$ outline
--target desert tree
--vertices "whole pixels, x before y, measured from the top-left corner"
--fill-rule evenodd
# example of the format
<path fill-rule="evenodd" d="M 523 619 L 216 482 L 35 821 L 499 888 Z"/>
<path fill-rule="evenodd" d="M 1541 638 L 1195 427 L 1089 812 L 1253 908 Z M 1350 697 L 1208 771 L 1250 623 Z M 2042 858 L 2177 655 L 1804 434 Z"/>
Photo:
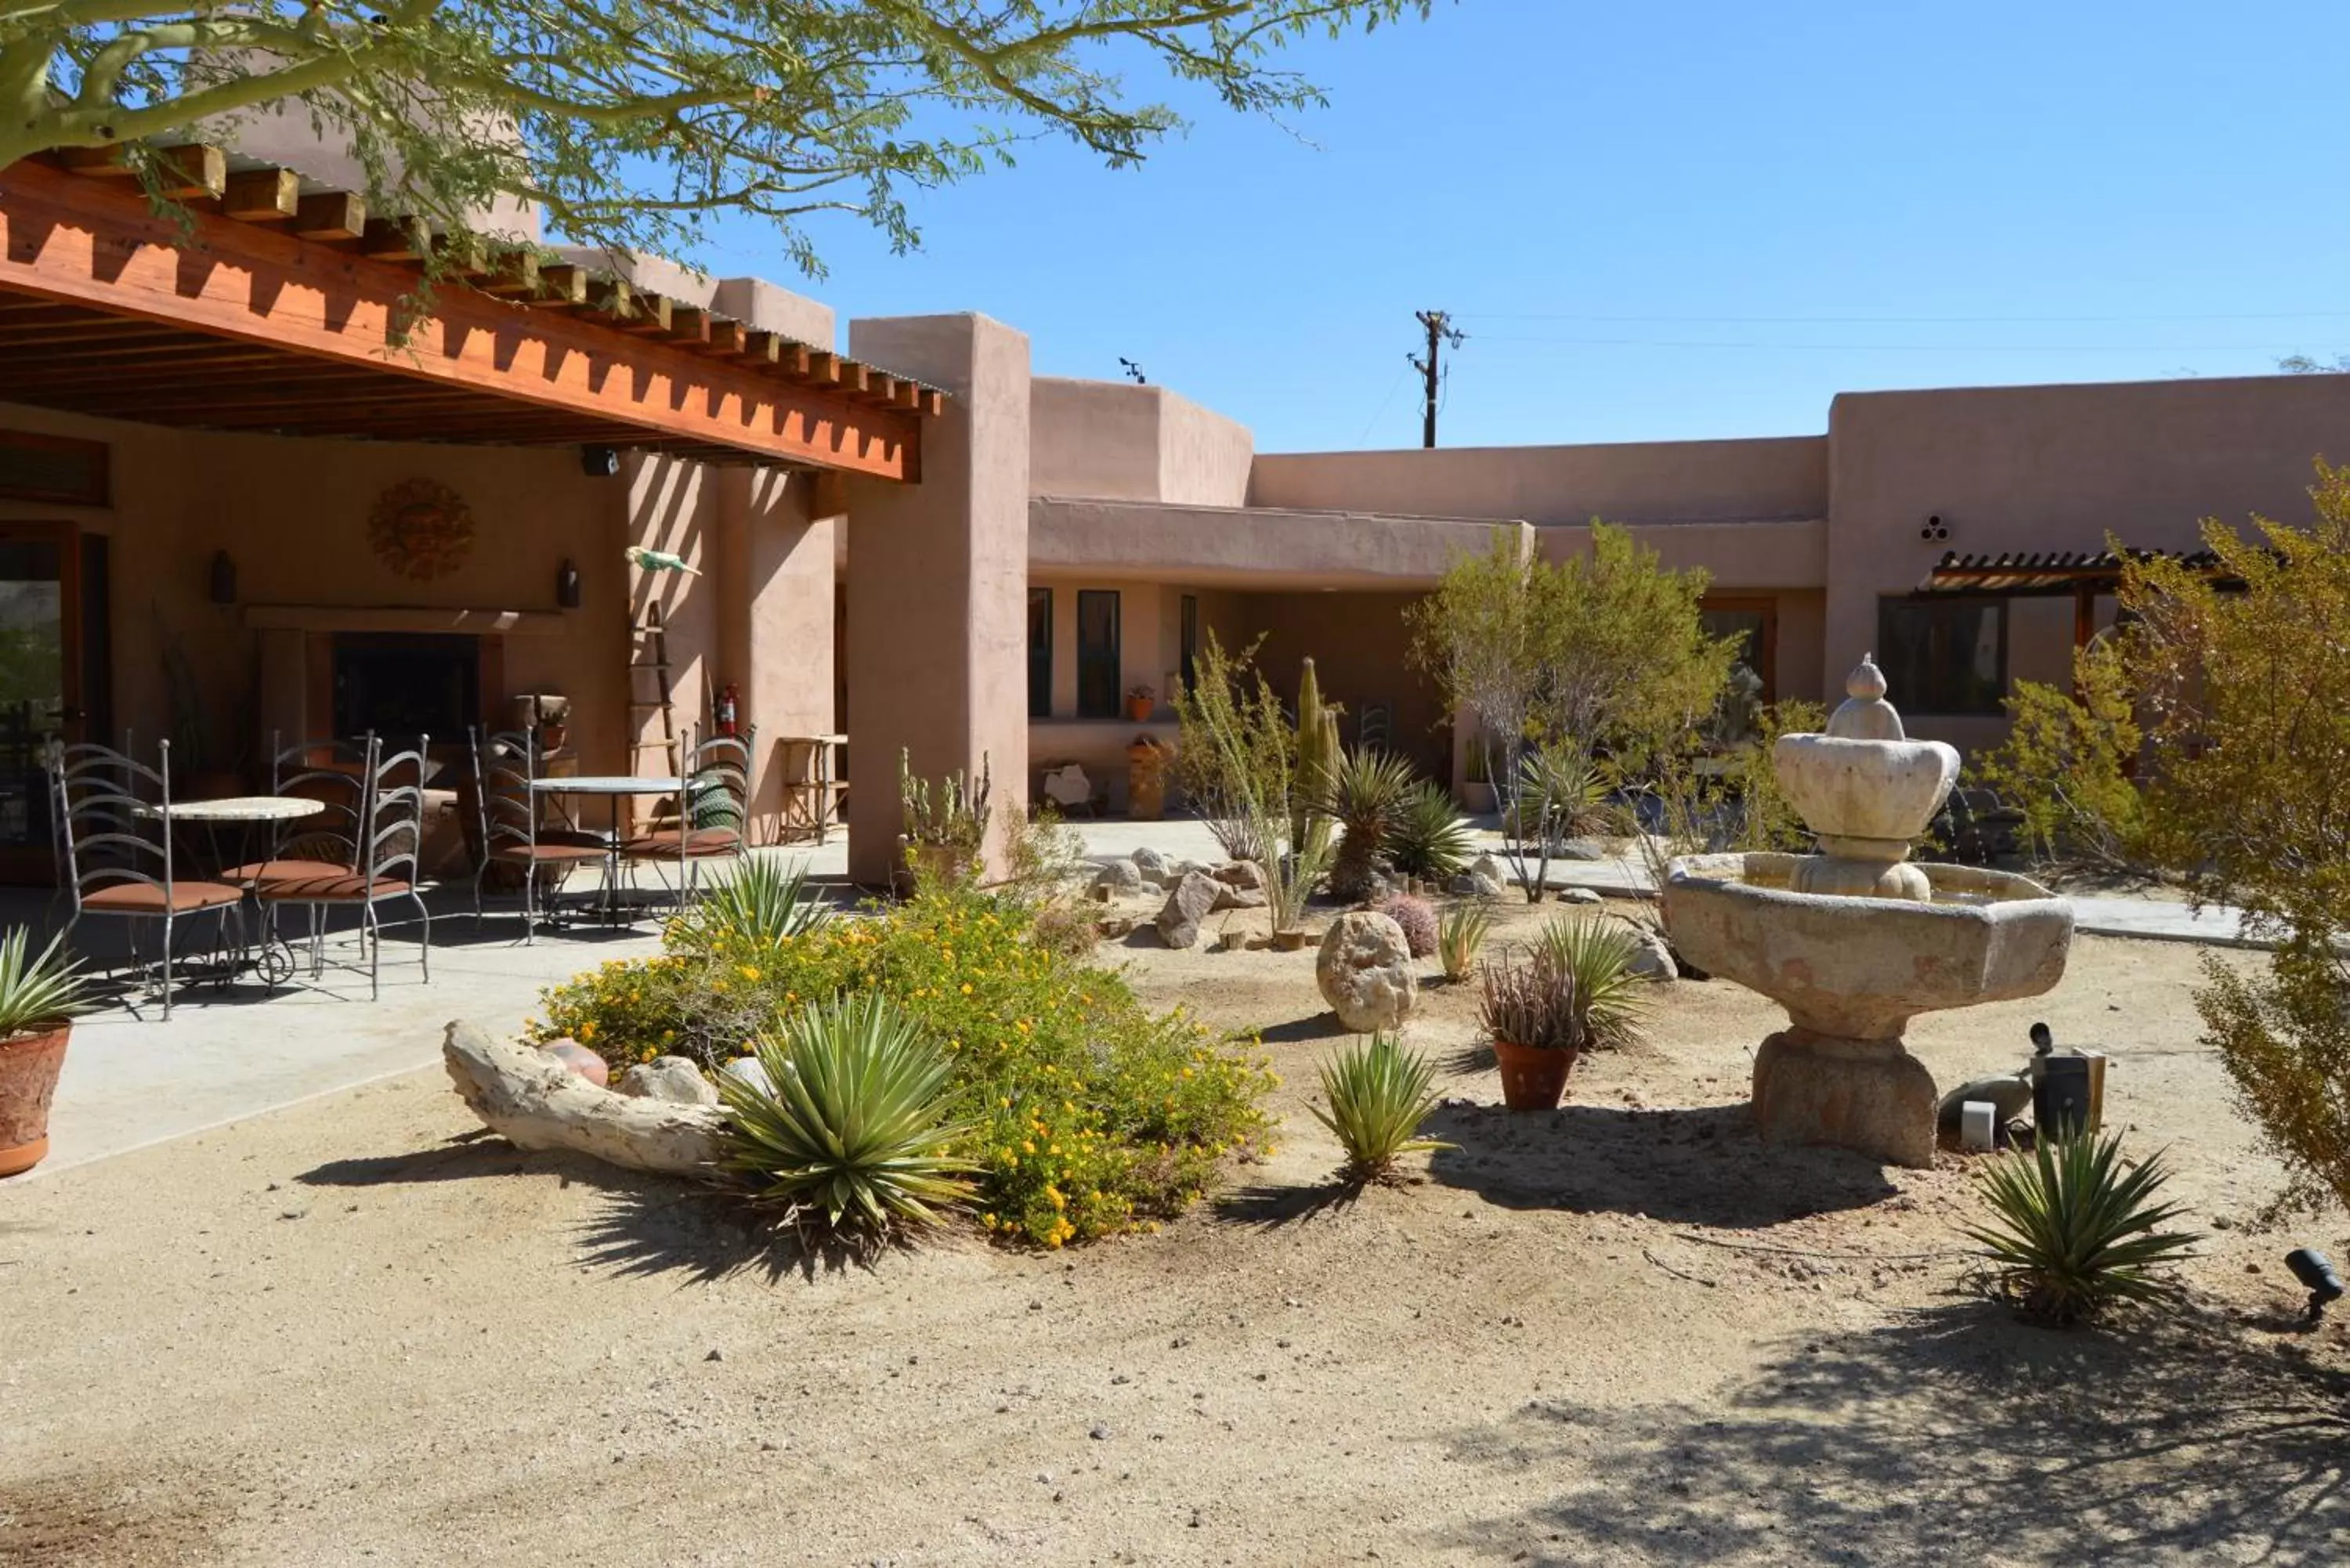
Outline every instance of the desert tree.
<path fill-rule="evenodd" d="M 1237 110 L 1281 116 L 1323 101 L 1314 84 L 1277 62 L 1287 45 L 1426 14 L 1433 0 L 0 0 L 0 168 L 40 151 L 119 148 L 161 196 L 160 147 L 224 133 L 256 115 L 295 116 L 328 142 L 349 147 L 380 208 L 463 231 L 483 213 L 525 201 L 543 205 L 550 231 L 574 243 L 690 259 L 714 218 L 745 213 L 769 221 L 804 269 L 821 271 L 804 219 L 827 210 L 868 219 L 903 248 L 918 239 L 905 195 L 1010 162 L 1022 142 L 1064 137 L 1117 166 L 1133 164 L 1183 121 L 1176 108 L 1130 90 L 1126 72 Z"/>

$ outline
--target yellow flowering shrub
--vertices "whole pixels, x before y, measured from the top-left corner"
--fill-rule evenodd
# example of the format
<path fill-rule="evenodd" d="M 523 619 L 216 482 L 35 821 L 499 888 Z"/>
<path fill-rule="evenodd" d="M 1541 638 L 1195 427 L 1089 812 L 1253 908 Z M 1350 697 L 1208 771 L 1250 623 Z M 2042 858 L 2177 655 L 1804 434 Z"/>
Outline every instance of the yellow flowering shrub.
<path fill-rule="evenodd" d="M 1223 1154 L 1261 1143 L 1268 1127 L 1258 1103 L 1274 1080 L 1259 1056 L 1215 1035 L 1182 1011 L 1153 1015 L 1118 976 L 1036 939 L 1031 912 L 1018 901 L 941 887 L 909 901 L 780 940 L 734 940 L 698 928 L 691 950 L 608 963 L 546 992 L 533 1038 L 573 1037 L 619 1068 L 664 1053 L 689 1055 L 712 1071 L 783 1014 L 835 995 L 880 991 L 931 1032 L 952 1063 L 958 1099 L 950 1118 L 974 1127 L 966 1155 L 980 1165 L 978 1213 L 991 1233 L 1051 1247 L 1139 1229 L 1180 1212 L 1202 1194 Z"/>

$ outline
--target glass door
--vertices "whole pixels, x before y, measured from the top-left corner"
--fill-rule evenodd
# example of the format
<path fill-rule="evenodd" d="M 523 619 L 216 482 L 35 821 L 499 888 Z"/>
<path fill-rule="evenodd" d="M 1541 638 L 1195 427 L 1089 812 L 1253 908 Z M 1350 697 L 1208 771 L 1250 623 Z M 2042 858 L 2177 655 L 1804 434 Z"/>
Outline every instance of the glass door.
<path fill-rule="evenodd" d="M 71 524 L 0 523 L 0 881 L 42 883 L 53 876 L 52 822 L 45 759 L 51 742 L 82 740 L 80 549 Z"/>

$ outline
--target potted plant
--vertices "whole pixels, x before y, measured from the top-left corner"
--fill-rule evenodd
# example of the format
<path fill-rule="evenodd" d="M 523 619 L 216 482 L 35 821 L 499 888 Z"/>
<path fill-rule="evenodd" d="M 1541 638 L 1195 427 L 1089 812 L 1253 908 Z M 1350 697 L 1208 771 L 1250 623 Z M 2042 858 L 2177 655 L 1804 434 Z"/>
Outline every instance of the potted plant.
<path fill-rule="evenodd" d="M 74 963 L 61 955 L 60 939 L 27 961 L 28 929 L 17 926 L 0 940 L 0 1178 L 16 1175 L 38 1164 L 48 1152 L 47 1122 L 50 1106 L 68 1041 L 73 1015 L 87 1010 L 85 981 Z"/>
<path fill-rule="evenodd" d="M 1561 919 L 1546 928 L 1522 963 L 1503 956 L 1480 966 L 1479 1023 L 1494 1047 L 1506 1106 L 1513 1110 L 1548 1110 L 1559 1105 L 1572 1067 L 1583 1050 L 1627 1043 L 1638 1036 L 1646 1007 L 1632 967 L 1639 947 L 1635 932 L 1618 922 L 1592 919 Z"/>
<path fill-rule="evenodd" d="M 1155 706 L 1155 691 L 1149 684 L 1137 684 L 1126 693 L 1126 710 L 1128 720 L 1134 722 L 1145 722 L 1151 718 Z"/>
<path fill-rule="evenodd" d="M 905 860 L 910 881 L 918 888 L 925 881 L 950 884 L 964 881 L 972 874 L 983 849 L 991 808 L 992 774 L 988 756 L 983 753 L 981 776 L 974 786 L 960 770 L 948 775 L 934 792 L 931 781 L 911 774 L 910 752 L 900 750 L 900 789 Z"/>

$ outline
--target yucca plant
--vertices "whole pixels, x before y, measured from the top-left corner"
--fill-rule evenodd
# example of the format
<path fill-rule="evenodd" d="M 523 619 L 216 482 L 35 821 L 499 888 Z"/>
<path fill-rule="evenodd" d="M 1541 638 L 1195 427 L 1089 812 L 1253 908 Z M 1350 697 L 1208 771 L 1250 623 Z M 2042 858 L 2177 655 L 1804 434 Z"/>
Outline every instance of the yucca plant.
<path fill-rule="evenodd" d="M 1404 1154 L 1453 1147 L 1441 1141 L 1418 1137 L 1419 1126 L 1437 1103 L 1431 1065 L 1420 1054 L 1406 1049 L 1397 1036 L 1382 1032 L 1347 1045 L 1320 1069 L 1321 1085 L 1329 1108 L 1312 1107 L 1313 1113 L 1338 1139 L 1347 1157 L 1342 1177 L 1356 1183 L 1393 1179 L 1395 1161 Z"/>
<path fill-rule="evenodd" d="M 1388 836 L 1386 853 L 1398 870 L 1415 877 L 1444 880 L 1459 874 L 1471 860 L 1474 845 L 1468 826 L 1461 818 L 1449 790 L 1433 781 L 1421 781 L 1407 792 L 1399 815 Z"/>
<path fill-rule="evenodd" d="M 29 957 L 29 929 L 18 925 L 0 939 L 0 1043 L 61 1023 L 88 1010 L 87 981 L 78 963 L 61 952 L 61 938 L 53 940 L 37 954 Z"/>
<path fill-rule="evenodd" d="M 806 864 L 754 856 L 743 860 L 732 877 L 709 886 L 673 926 L 674 942 L 691 950 L 706 950 L 724 940 L 770 948 L 820 929 L 832 916 L 828 906 L 808 890 Z"/>
<path fill-rule="evenodd" d="M 1464 980 L 1471 971 L 1478 953 L 1491 929 L 1492 919 L 1490 909 L 1480 900 L 1465 900 L 1452 904 L 1444 909 L 1439 920 L 1438 950 L 1446 980 L 1455 982 Z"/>
<path fill-rule="evenodd" d="M 962 1177 L 972 1165 L 948 1151 L 970 1129 L 944 1122 L 950 1064 L 932 1041 L 885 994 L 868 992 L 795 1012 L 776 1034 L 762 1034 L 754 1044 L 768 1088 L 723 1074 L 718 1083 L 728 1115 L 731 1154 L 725 1165 L 746 1179 L 755 1201 L 782 1207 L 786 1221 L 873 1247 L 940 1219 L 941 1210 L 962 1205 L 972 1190 Z"/>
<path fill-rule="evenodd" d="M 1632 971 L 1642 947 L 1638 932 L 1618 920 L 1562 916 L 1546 925 L 1535 940 L 1536 964 L 1547 964 L 1565 976 L 1572 989 L 1574 1015 L 1583 1048 L 1607 1048 L 1635 1044 L 1644 1035 L 1650 994 L 1647 983 Z"/>
<path fill-rule="evenodd" d="M 1364 897 L 1392 835 L 1400 822 L 1414 780 L 1410 763 L 1400 756 L 1357 747 L 1345 753 L 1332 770 L 1321 809 L 1337 825 L 1342 833 L 1329 873 L 1331 892 L 1339 898 L 1353 899 Z"/>
<path fill-rule="evenodd" d="M 1992 1212 L 1990 1224 L 1964 1228 L 1965 1234 L 1982 1245 L 1994 1284 L 2032 1316 L 2064 1326 L 2084 1322 L 2116 1303 L 2168 1303 L 2182 1296 L 2182 1286 L 2161 1269 L 2189 1255 L 2200 1235 L 2162 1228 L 2185 1211 L 2181 1205 L 2156 1200 L 2169 1174 L 2159 1153 L 2126 1169 L 2121 1161 L 2119 1135 L 2100 1139 L 2085 1133 L 2069 1137 L 2043 1139 L 2029 1154 L 2014 1153 L 1995 1162 L 1982 1177 L 1983 1198 Z"/>

